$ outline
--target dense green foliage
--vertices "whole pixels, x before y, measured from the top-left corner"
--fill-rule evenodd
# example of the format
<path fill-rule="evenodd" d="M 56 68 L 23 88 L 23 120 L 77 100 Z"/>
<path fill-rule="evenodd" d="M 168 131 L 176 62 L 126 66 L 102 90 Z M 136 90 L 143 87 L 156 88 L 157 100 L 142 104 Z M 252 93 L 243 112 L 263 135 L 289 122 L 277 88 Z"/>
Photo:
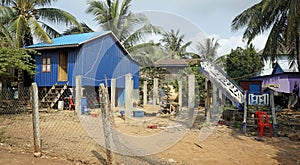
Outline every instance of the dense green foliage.
<path fill-rule="evenodd" d="M 260 2 L 252 6 L 244 11 L 236 17 L 234 19 L 232 22 L 232 29 L 237 30 L 246 27 L 244 34 L 244 39 L 248 40 L 248 44 L 258 35 L 268 30 L 270 30 L 267 42 L 265 46 L 263 54 L 264 58 L 270 57 L 273 62 L 278 54 L 278 49 L 281 43 L 286 47 L 288 47 L 292 50 L 290 53 L 291 58 L 297 59 L 299 71 L 300 65 L 299 61 L 300 57 L 299 49 L 300 16 L 300 0 L 261 0 Z"/>
<path fill-rule="evenodd" d="M 249 44 L 251 45 L 245 49 L 238 47 L 234 50 L 231 50 L 231 53 L 226 57 L 225 70 L 229 76 L 237 81 L 244 79 L 248 77 L 254 76 L 258 74 L 264 66 L 261 57 L 256 51 L 253 45 Z"/>
<path fill-rule="evenodd" d="M 206 38 L 204 42 L 205 43 L 202 43 L 198 42 L 197 47 L 198 51 L 199 51 L 201 56 L 206 60 L 210 61 L 214 61 L 216 59 L 217 51 L 217 50 L 220 46 L 220 45 L 217 40 L 216 42 L 213 37 L 212 39 L 210 38 Z"/>
<path fill-rule="evenodd" d="M 108 30 L 112 31 L 128 51 L 131 53 L 139 49 L 143 49 L 143 48 L 155 45 L 151 42 L 143 42 L 144 37 L 151 34 L 156 34 L 160 33 L 160 28 L 156 27 L 151 24 L 146 16 L 142 14 L 138 14 L 134 13 L 129 10 L 130 6 L 131 0 L 125 0 L 121 1 L 117 0 L 108 0 L 104 1 L 92 0 L 88 2 L 88 7 L 87 12 L 93 15 L 96 22 L 101 26 L 102 30 Z"/>
<path fill-rule="evenodd" d="M 167 55 L 166 57 L 169 59 L 190 58 L 188 57 L 193 56 L 191 57 L 195 56 L 195 54 L 190 52 L 187 52 L 187 47 L 191 45 L 192 42 L 190 41 L 184 43 L 184 35 L 180 35 L 179 37 L 179 30 L 176 31 L 176 32 L 172 29 L 168 32 L 163 33 L 163 36 L 161 40 L 160 41 L 162 44 L 163 49 Z"/>
<path fill-rule="evenodd" d="M 27 72 L 29 75 L 33 75 L 35 67 L 34 60 L 31 56 L 32 54 L 36 53 L 35 51 L 31 50 L 22 49 L 18 49 L 14 48 L 15 49 L 7 48 L 0 48 L 0 81 L 7 81 L 12 78 L 11 71 L 14 69 L 20 69 Z"/>
<path fill-rule="evenodd" d="M 52 2 L 57 0 L 2 0 L 0 8 L 0 37 L 5 36 L 10 42 L 10 46 L 19 48 L 25 45 L 31 45 L 33 42 L 33 38 L 42 42 L 51 43 L 51 37 L 56 37 L 60 35 L 56 30 L 49 25 L 49 23 L 55 24 L 76 25 L 82 30 L 82 29 L 74 16 L 67 12 L 63 10 L 55 8 L 47 7 L 52 4 Z"/>

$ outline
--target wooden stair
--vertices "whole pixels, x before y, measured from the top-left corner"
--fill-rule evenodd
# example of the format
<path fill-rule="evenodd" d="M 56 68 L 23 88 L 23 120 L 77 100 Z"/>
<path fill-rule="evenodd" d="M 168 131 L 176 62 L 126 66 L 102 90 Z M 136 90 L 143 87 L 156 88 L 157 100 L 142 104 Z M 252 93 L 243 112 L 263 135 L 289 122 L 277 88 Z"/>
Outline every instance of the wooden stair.
<path fill-rule="evenodd" d="M 41 101 L 41 106 L 44 108 L 53 108 L 54 106 L 60 98 L 64 92 L 68 87 L 68 84 L 65 84 L 61 85 L 55 84 L 55 86 L 54 84 L 43 98 Z"/>

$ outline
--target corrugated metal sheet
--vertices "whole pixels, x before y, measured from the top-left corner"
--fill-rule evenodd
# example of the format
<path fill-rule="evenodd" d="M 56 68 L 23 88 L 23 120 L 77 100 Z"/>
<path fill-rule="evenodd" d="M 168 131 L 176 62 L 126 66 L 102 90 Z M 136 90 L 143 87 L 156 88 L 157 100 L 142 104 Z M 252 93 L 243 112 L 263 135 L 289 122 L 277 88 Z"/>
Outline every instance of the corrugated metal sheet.
<path fill-rule="evenodd" d="M 77 75 L 82 75 L 82 86 L 99 86 L 100 83 L 107 83 L 108 87 L 110 87 L 112 78 L 116 79 L 117 92 L 116 96 L 118 97 L 117 101 L 119 106 L 125 106 L 125 78 L 126 74 L 130 73 L 133 75 L 134 89 L 138 89 L 139 85 L 139 66 L 127 53 L 127 52 L 116 39 L 113 35 L 99 35 L 102 36 L 91 39 L 79 46 L 69 47 L 54 47 L 54 45 L 59 45 L 77 43 L 88 38 L 95 35 L 89 33 L 81 36 L 76 35 L 62 38 L 53 43 L 50 47 L 46 44 L 42 45 L 48 48 L 46 49 L 40 49 L 42 56 L 36 56 L 36 63 L 37 65 L 35 79 L 39 87 L 47 86 L 51 86 L 57 83 L 65 83 L 63 82 L 58 82 L 58 75 L 59 53 L 62 52 L 67 52 L 68 56 L 68 80 L 69 86 L 75 86 L 76 81 L 75 80 Z M 46 57 L 51 57 L 51 72 L 46 73 L 42 71 L 42 58 Z M 43 46 L 41 45 L 36 45 L 34 47 Z M 68 42 L 74 38 L 75 40 Z"/>
<path fill-rule="evenodd" d="M 118 88 L 125 88 L 125 75 L 130 72 L 133 76 L 134 84 L 134 89 L 138 89 L 139 83 L 139 68 L 138 64 L 131 59 L 117 41 L 110 35 L 102 35 L 102 37 L 92 40 L 90 40 L 79 47 L 59 49 L 55 48 L 42 50 L 41 53 L 43 55 L 36 57 L 36 62 L 37 66 L 36 71 L 35 80 L 39 86 L 51 86 L 56 83 L 58 83 L 58 68 L 59 52 L 68 52 L 68 81 L 70 86 L 75 86 L 75 79 L 77 75 L 82 75 L 83 80 L 81 84 L 88 86 L 97 86 L 101 83 L 106 83 L 105 79 L 110 87 L 110 78 L 116 78 L 116 84 Z M 42 58 L 51 56 L 51 72 L 48 73 L 42 72 Z M 70 39 L 74 37 L 70 37 Z"/>
<path fill-rule="evenodd" d="M 53 39 L 51 44 L 42 43 L 38 43 L 33 45 L 27 46 L 27 48 L 36 48 L 53 47 L 61 46 L 72 45 L 77 45 L 82 44 L 92 39 L 97 37 L 101 37 L 101 35 L 103 35 L 107 33 L 109 33 L 109 31 L 102 31 L 100 32 L 94 32 L 90 33 L 76 34 L 63 36 L 56 38 Z"/>
<path fill-rule="evenodd" d="M 58 67 L 59 55 L 58 57 L 59 52 L 68 52 L 68 81 L 66 81 L 70 84 L 72 84 L 72 73 L 74 64 L 76 60 L 77 52 L 78 49 L 57 49 L 55 50 L 42 51 L 41 54 L 43 55 L 40 55 L 36 56 L 36 66 L 37 66 L 35 70 L 36 72 L 34 79 L 38 86 L 51 86 L 57 83 L 59 84 L 61 82 L 58 82 Z M 51 58 L 51 72 L 42 72 L 42 59 L 45 58 Z M 67 82 L 63 82 L 61 83 L 65 83 Z"/>
<path fill-rule="evenodd" d="M 115 77 L 116 81 L 116 86 L 119 88 L 125 88 L 125 75 L 129 73 L 136 76 L 134 79 L 135 89 L 138 88 L 138 81 L 139 71 L 139 66 L 127 56 L 123 50 L 117 44 L 111 36 L 105 36 L 101 38 L 90 42 L 83 45 L 80 51 L 74 66 L 73 79 L 78 75 L 82 75 L 83 79 L 81 84 L 88 86 L 97 86 L 101 83 L 105 83 L 107 78 L 108 87 L 110 84 L 110 79 Z M 73 82 L 72 85 L 76 85 Z"/>

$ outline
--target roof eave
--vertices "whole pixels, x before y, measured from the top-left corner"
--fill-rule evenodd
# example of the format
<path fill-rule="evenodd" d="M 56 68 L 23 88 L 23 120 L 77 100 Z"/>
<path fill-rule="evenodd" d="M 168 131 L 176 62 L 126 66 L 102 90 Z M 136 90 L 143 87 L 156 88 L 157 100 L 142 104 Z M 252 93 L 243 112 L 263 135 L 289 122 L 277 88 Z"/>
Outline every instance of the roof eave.
<path fill-rule="evenodd" d="M 72 44 L 68 45 L 62 45 L 54 46 L 50 46 L 46 47 L 48 46 L 40 47 L 31 47 L 33 48 L 29 47 L 28 49 L 41 50 L 53 49 L 62 48 L 66 48 L 77 47 L 81 45 L 82 44 Z"/>

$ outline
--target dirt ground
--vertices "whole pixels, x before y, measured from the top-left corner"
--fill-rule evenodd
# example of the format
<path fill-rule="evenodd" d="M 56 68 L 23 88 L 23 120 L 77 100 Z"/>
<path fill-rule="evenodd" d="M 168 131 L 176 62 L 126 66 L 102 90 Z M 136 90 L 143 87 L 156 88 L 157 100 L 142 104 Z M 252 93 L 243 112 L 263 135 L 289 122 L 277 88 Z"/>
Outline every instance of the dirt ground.
<path fill-rule="evenodd" d="M 10 136 L 9 140 L 2 140 L 0 144 L 0 164 L 58 164 L 104 164 L 106 156 L 103 147 L 97 145 L 94 140 L 90 138 L 81 126 L 79 121 L 73 112 L 65 111 L 50 113 L 41 113 L 41 134 L 43 141 L 43 156 L 40 158 L 35 158 L 32 153 L 33 150 L 30 114 L 24 114 L 16 116 L 9 116 L 10 120 L 2 120 L 0 126 L 6 129 L 5 136 Z M 287 137 L 264 137 L 262 142 L 255 140 L 256 136 L 242 134 L 240 129 L 228 126 L 222 124 L 215 127 L 210 135 L 204 140 L 200 140 L 201 133 L 201 129 L 195 128 L 188 130 L 184 137 L 175 144 L 166 150 L 150 156 L 146 159 L 153 158 L 157 162 L 161 162 L 165 164 L 261 164 L 300 164 L 300 141 L 292 141 Z M 124 122 L 120 117 L 115 117 L 116 128 L 122 132 L 137 136 L 146 136 L 158 133 L 164 130 L 170 123 L 169 119 L 165 117 L 160 117 L 154 120 L 143 121 L 143 117 L 136 122 L 130 121 Z M 116 160 L 115 164 L 145 164 L 157 164 L 152 162 L 134 161 L 115 155 Z M 146 128 L 150 125 L 159 125 L 157 129 Z"/>

